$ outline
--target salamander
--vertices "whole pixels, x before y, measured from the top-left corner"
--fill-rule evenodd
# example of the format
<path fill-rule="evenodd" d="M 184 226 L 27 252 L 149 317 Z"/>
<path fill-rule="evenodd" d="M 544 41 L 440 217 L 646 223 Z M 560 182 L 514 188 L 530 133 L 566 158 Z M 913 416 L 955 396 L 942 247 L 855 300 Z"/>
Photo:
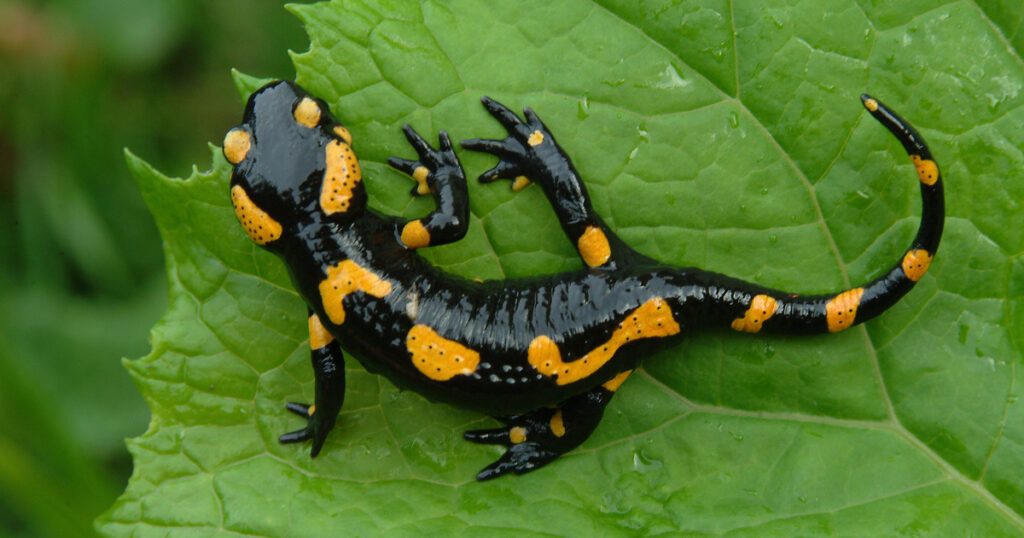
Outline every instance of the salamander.
<path fill-rule="evenodd" d="M 581 175 L 536 112 L 527 107 L 520 116 L 493 99 L 482 97 L 483 107 L 508 131 L 505 139 L 464 139 L 462 148 L 498 156 L 497 165 L 478 176 L 483 184 L 508 179 L 516 192 L 534 183 L 542 190 L 582 262 L 580 270 L 528 278 L 476 282 L 439 270 L 418 254 L 419 249 L 456 242 L 467 233 L 469 205 L 466 176 L 448 134 L 441 130 L 436 148 L 407 125 L 402 129 L 416 157 L 388 159 L 391 166 L 413 178 L 413 195 L 432 196 L 437 208 L 415 220 L 386 215 L 368 207 L 365 181 L 350 131 L 329 112 L 327 104 L 290 81 L 275 81 L 260 88 L 249 97 L 241 124 L 226 133 L 222 153 L 233 166 L 229 192 L 237 218 L 251 240 L 282 259 L 308 309 L 309 342 L 315 383 L 314 404 L 286 403 L 286 409 L 306 419 L 305 427 L 280 436 L 280 443 L 311 442 L 311 457 L 318 455 L 343 404 L 345 392 L 344 355 L 355 356 L 368 371 L 383 375 L 399 387 L 495 417 L 502 427 L 466 431 L 465 440 L 506 447 L 504 453 L 476 476 L 480 480 L 537 469 L 579 446 L 597 428 L 607 404 L 645 356 L 692 331 L 718 327 L 745 333 L 835 333 L 876 317 L 904 296 L 927 271 L 939 245 L 944 219 L 943 186 L 938 168 L 924 140 L 912 126 L 877 99 L 862 95 L 863 107 L 901 142 L 917 171 L 923 203 L 920 226 L 910 246 L 888 272 L 861 287 L 811 296 L 779 291 L 699 269 L 678 267 L 644 256 L 622 241 L 594 210 Z"/>

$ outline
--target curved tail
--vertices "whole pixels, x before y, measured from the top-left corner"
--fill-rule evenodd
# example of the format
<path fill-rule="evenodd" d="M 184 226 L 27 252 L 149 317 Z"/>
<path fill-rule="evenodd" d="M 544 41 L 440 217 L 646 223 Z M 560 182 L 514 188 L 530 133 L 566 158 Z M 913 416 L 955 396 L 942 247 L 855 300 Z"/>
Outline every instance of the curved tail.
<path fill-rule="evenodd" d="M 841 331 L 875 317 L 890 307 L 909 291 L 926 272 L 939 245 L 944 222 L 944 205 L 941 175 L 929 149 L 919 133 L 907 122 L 879 101 L 865 94 L 861 97 L 864 107 L 901 142 L 916 168 L 921 185 L 922 215 L 918 231 L 913 241 L 900 260 L 884 275 L 865 285 L 833 294 L 806 296 L 759 288 L 741 281 L 707 273 L 703 284 L 704 304 L 708 310 L 702 312 L 702 321 L 720 324 L 724 321 L 737 331 L 754 332 L 815 333 Z"/>

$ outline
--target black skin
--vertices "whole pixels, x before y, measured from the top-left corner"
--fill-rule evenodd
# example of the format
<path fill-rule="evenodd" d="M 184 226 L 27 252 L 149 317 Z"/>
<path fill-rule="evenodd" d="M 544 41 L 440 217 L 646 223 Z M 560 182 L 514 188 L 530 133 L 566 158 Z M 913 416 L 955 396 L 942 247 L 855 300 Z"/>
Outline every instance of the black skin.
<path fill-rule="evenodd" d="M 567 273 L 501 281 L 474 282 L 439 270 L 425 261 L 401 238 L 408 221 L 369 210 L 362 182 L 354 189 L 348 210 L 329 215 L 319 203 L 326 167 L 325 145 L 342 140 L 325 105 L 291 82 L 273 82 L 252 94 L 239 128 L 251 136 L 251 147 L 235 165 L 231 185 L 242 187 L 255 205 L 282 225 L 282 236 L 264 245 L 286 262 L 298 291 L 333 339 L 311 351 L 316 386 L 314 412 L 304 404 L 288 403 L 287 409 L 307 418 L 307 427 L 281 436 L 282 443 L 312 440 L 311 456 L 318 455 L 344 401 L 344 351 L 356 357 L 368 370 L 385 376 L 397 386 L 496 417 L 505 427 L 465 432 L 467 441 L 507 446 L 505 454 L 478 474 L 480 480 L 537 469 L 583 443 L 597 426 L 617 386 L 608 382 L 632 369 L 656 347 L 667 344 L 688 330 L 727 326 L 745 313 L 756 295 L 767 295 L 777 300 L 777 311 L 759 327 L 767 333 L 829 333 L 826 304 L 838 293 L 805 296 L 774 290 L 693 268 L 679 268 L 648 258 L 624 244 L 593 210 L 581 177 L 550 131 L 532 110 L 526 109 L 522 118 L 495 101 L 483 97 L 483 106 L 509 133 L 503 140 L 470 139 L 462 147 L 498 156 L 498 165 L 479 176 L 482 183 L 525 176 L 541 187 L 573 245 L 592 226 L 604 233 L 610 251 L 605 261 Z M 433 246 L 460 240 L 468 226 L 468 194 L 464 172 L 446 133 L 441 131 L 437 150 L 408 126 L 403 129 L 417 156 L 413 159 L 391 158 L 390 165 L 411 175 L 422 165 L 438 209 L 421 220 Z M 640 337 L 621 346 L 611 359 L 581 379 L 562 384 L 527 361 L 531 342 L 542 334 L 556 343 L 565 363 L 573 363 L 610 340 L 619 323 L 653 298 L 661 298 L 681 330 L 665 337 Z M 414 325 L 425 325 L 440 336 L 479 353 L 479 367 L 445 380 L 431 379 L 415 366 L 407 340 Z M 358 290 L 343 297 L 344 321 L 331 323 L 318 288 L 332 266 L 349 259 L 391 285 L 381 298 Z M 854 316 L 843 328 L 876 317 L 909 291 L 914 283 L 898 262 L 888 273 L 866 285 Z M 933 185 L 922 183 L 923 213 L 920 228 L 910 248 L 936 253 L 943 223 L 942 181 L 937 177 Z M 884 105 L 864 95 L 865 106 L 912 154 L 931 161 L 931 154 L 917 131 Z M 322 112 L 314 128 L 299 124 L 292 113 L 304 97 L 313 98 Z M 552 423 L 559 412 L 564 432 Z"/>

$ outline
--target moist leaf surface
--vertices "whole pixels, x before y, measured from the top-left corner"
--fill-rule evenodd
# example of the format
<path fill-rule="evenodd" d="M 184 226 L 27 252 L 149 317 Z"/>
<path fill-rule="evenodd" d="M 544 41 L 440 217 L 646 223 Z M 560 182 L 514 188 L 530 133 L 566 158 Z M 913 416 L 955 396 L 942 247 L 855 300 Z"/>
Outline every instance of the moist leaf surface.
<path fill-rule="evenodd" d="M 230 168 L 214 147 L 212 168 L 184 180 L 165 177 L 131 154 L 127 160 L 164 236 L 171 306 L 153 332 L 153 353 L 127 365 L 153 412 L 149 431 L 129 442 L 136 470 L 125 494 L 97 523 L 109 535 L 220 534 L 292 536 L 452 533 L 528 534 L 861 535 L 1019 535 L 1024 529 L 1024 405 L 1019 401 L 1024 333 L 1024 229 L 1021 225 L 1024 64 L 1020 52 L 1022 8 L 1013 2 L 721 1 L 414 2 L 383 2 L 340 1 L 289 7 L 307 25 L 312 47 L 294 58 L 298 82 L 327 101 L 353 134 L 375 209 L 412 216 L 430 211 L 429 200 L 409 198 L 410 181 L 383 165 L 389 155 L 411 156 L 398 128 L 407 121 L 427 136 L 446 128 L 455 139 L 504 135 L 479 104 L 480 95 L 537 110 L 580 169 L 598 211 L 627 242 L 658 260 L 708 269 L 794 292 L 838 290 L 867 281 L 892 264 L 913 235 L 920 209 L 914 170 L 896 142 L 862 110 L 856 96 L 868 90 L 910 119 L 929 141 L 947 179 L 947 232 L 931 270 L 912 293 L 878 320 L 837 335 L 805 338 L 755 337 L 728 332 L 698 334 L 651 359 L 620 391 L 595 435 L 583 447 L 539 472 L 482 484 L 471 477 L 501 451 L 461 441 L 461 431 L 490 424 L 489 419 L 399 391 L 349 360 L 346 406 L 319 459 L 309 460 L 307 446 L 279 446 L 276 435 L 300 426 L 282 402 L 313 399 L 303 308 L 281 263 L 246 240 L 226 196 Z M 580 264 L 537 187 L 514 194 L 504 185 L 470 184 L 472 224 L 464 241 L 425 253 L 437 265 L 475 279 L 554 273 Z M 470 177 L 493 165 L 493 158 L 459 152 Z M 243 97 L 261 80 L 236 76 Z"/>

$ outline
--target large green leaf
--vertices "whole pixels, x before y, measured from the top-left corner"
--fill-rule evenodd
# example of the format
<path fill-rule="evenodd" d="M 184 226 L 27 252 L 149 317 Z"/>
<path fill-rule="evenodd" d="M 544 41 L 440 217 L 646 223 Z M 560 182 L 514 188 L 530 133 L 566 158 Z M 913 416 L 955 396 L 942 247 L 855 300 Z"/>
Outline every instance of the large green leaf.
<path fill-rule="evenodd" d="M 619 393 L 597 433 L 581 449 L 536 473 L 479 484 L 471 477 L 500 451 L 460 441 L 461 432 L 489 420 L 400 391 L 350 362 L 348 401 L 320 459 L 309 460 L 307 447 L 277 445 L 276 435 L 300 425 L 281 403 L 313 398 L 303 308 L 279 262 L 244 239 L 225 195 L 229 167 L 214 147 L 212 171 L 170 180 L 133 156 L 128 161 L 165 237 L 171 307 L 154 331 L 152 355 L 127 364 L 154 413 L 149 431 L 129 443 L 137 468 L 127 491 L 99 523 L 107 534 L 161 535 L 170 529 L 190 534 L 305 535 L 448 532 L 508 534 L 659 533 L 758 535 L 828 534 L 1015 535 L 1024 531 L 1024 405 L 1019 400 L 1024 329 L 1024 229 L 1021 225 L 1024 67 L 1019 50 L 1022 9 L 1014 2 L 733 0 L 515 2 L 342 1 L 291 8 L 311 33 L 311 49 L 294 57 L 300 83 L 319 96 L 352 128 L 375 208 L 415 216 L 429 210 L 428 200 L 410 200 L 409 181 L 381 164 L 389 154 L 410 155 L 397 127 L 407 121 L 426 134 L 445 128 L 459 138 L 502 134 L 477 101 L 482 94 L 537 109 L 579 166 L 599 211 L 629 243 L 660 260 L 695 265 L 797 292 L 836 290 L 875 277 L 898 257 L 915 229 L 919 207 L 915 174 L 896 142 L 862 110 L 856 96 L 868 89 L 920 126 L 945 170 L 949 203 L 946 238 L 931 271 L 908 297 L 878 320 L 839 335 L 802 338 L 753 337 L 729 332 L 696 335 L 650 361 Z M 471 184 L 472 228 L 465 240 L 427 253 L 436 264 L 464 275 L 485 278 L 531 275 L 579 266 L 538 188 L 514 194 L 505 186 Z M 482 172 L 493 160 L 463 152 L 470 174 Z"/>

